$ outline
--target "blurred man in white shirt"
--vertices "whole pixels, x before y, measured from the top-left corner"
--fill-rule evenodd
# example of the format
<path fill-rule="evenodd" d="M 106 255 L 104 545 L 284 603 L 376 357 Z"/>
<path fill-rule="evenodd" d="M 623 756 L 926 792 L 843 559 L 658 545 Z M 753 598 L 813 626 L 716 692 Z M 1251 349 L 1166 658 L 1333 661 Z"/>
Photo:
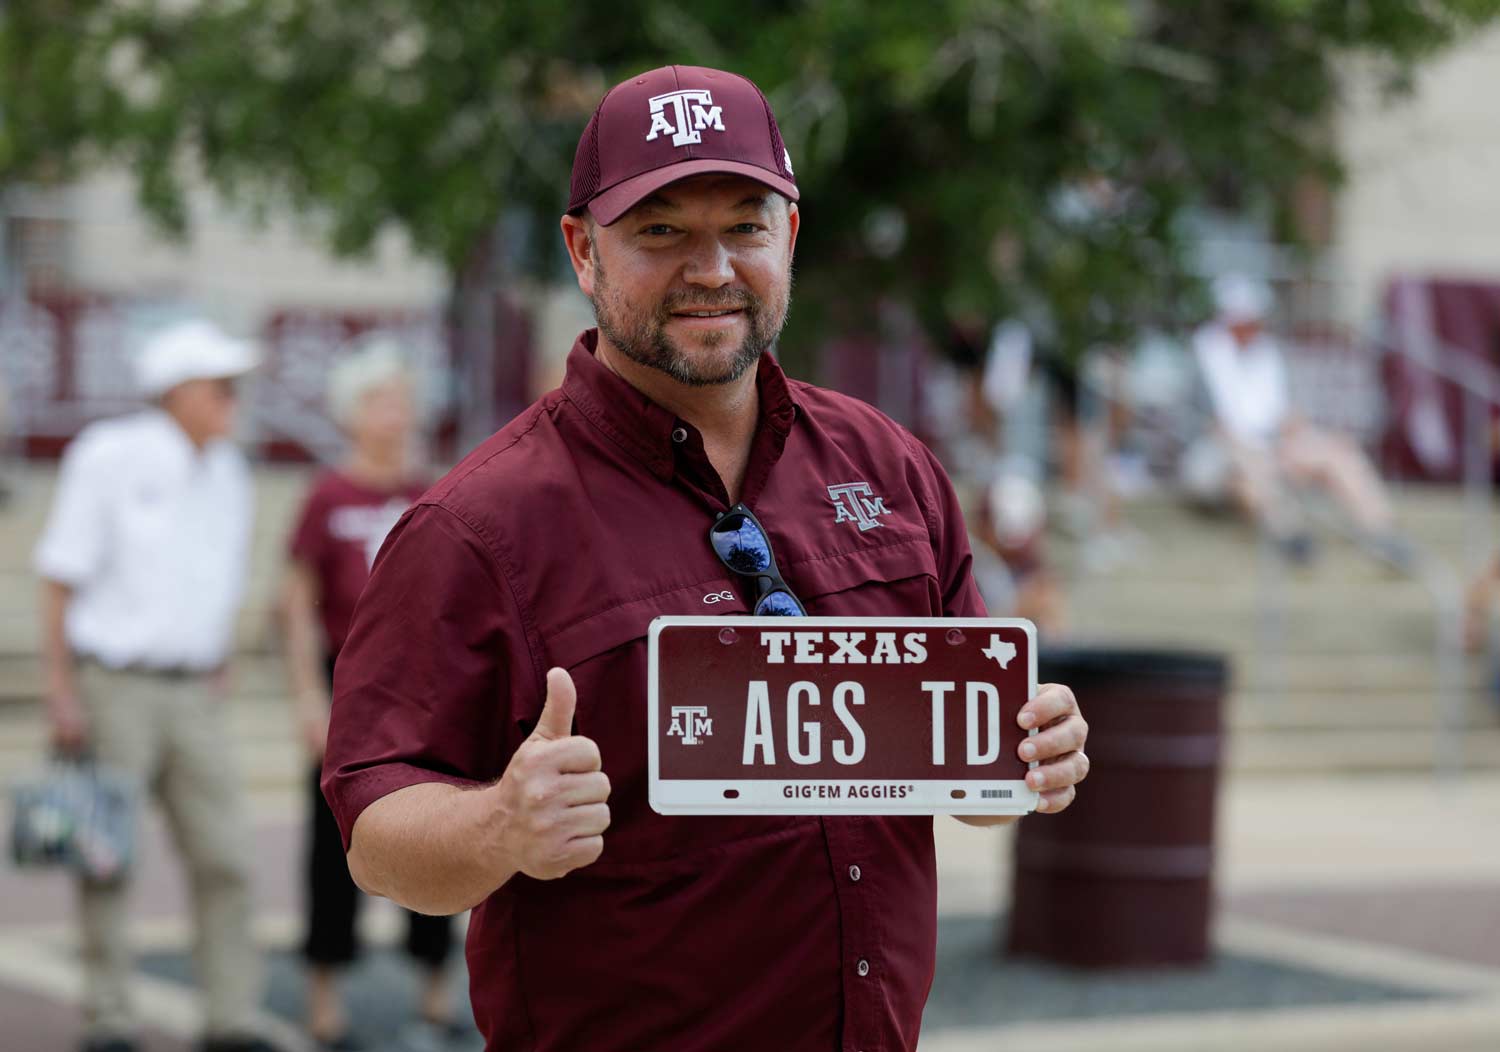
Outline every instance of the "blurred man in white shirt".
<path fill-rule="evenodd" d="M 1219 441 L 1228 463 L 1230 493 L 1248 514 L 1267 529 L 1287 554 L 1300 562 L 1311 553 L 1311 541 L 1288 494 L 1287 485 L 1324 490 L 1353 521 L 1361 541 L 1376 555 L 1402 567 L 1414 558 L 1409 545 L 1395 530 L 1392 508 L 1375 469 L 1358 445 L 1344 436 L 1319 429 L 1297 414 L 1292 407 L 1286 365 L 1279 345 L 1263 326 L 1272 303 L 1269 287 L 1239 275 L 1225 275 L 1213 284 L 1218 316 L 1194 333 L 1194 352 L 1213 407 Z"/>
<path fill-rule="evenodd" d="M 244 586 L 253 509 L 250 472 L 230 440 L 237 409 L 236 380 L 256 365 L 255 352 L 204 321 L 171 324 L 148 341 L 137 363 L 141 389 L 153 406 L 137 413 L 89 425 L 65 452 L 51 514 L 34 556 L 43 584 L 42 633 L 53 744 L 62 753 L 84 753 L 119 772 L 161 802 L 190 879 L 197 925 L 197 962 L 206 997 L 205 1052 L 259 1052 L 270 1047 L 251 1033 L 259 992 L 259 961 L 250 938 L 250 839 L 241 783 L 228 748 L 223 676 Z M 126 929 L 128 882 L 81 885 L 86 1052 L 136 1052 L 136 1022 L 127 996 L 131 966 Z"/>

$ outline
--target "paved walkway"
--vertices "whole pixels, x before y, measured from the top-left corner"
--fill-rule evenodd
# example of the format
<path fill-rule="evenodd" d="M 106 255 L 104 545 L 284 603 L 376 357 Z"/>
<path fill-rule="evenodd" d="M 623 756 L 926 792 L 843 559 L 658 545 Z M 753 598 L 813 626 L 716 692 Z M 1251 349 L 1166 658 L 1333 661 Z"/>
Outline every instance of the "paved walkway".
<path fill-rule="evenodd" d="M 1261 1050 L 1322 1052 L 1426 1047 L 1493 1052 L 1500 1044 L 1500 825 L 1500 778 L 1486 775 L 1447 785 L 1409 777 L 1274 780 L 1246 777 L 1226 784 L 1220 818 L 1216 959 L 1207 968 L 1138 974 L 1077 973 L 1032 962 L 1004 962 L 991 952 L 1009 882 L 1009 835 L 939 821 L 942 929 L 939 972 L 926 1020 L 923 1048 L 932 1052 L 973 1052 L 1023 1047 L 1037 1039 L 1050 1050 Z M 6 1020 L 4 1048 L 66 1051 L 75 1043 L 78 972 L 73 955 L 69 888 L 55 877 L 0 870 L 0 1019 Z M 139 994 L 152 1028 L 147 1048 L 175 1052 L 195 1033 L 196 1007 L 186 976 L 190 932 L 182 910 L 183 888 L 159 826 L 151 825 L 137 888 L 136 930 L 142 953 Z M 291 1021 L 300 1013 L 299 971 L 289 949 L 296 944 L 301 802 L 290 794 L 262 793 L 256 799 L 258 935 L 272 952 L 267 1017 L 290 1047 L 301 1044 Z M 351 999 L 364 1032 L 387 1037 L 381 1049 L 398 1052 L 410 993 L 410 976 L 393 951 L 382 951 L 351 975 Z M 399 928 L 396 913 L 379 902 L 365 916 L 373 941 L 388 944 Z"/>
<path fill-rule="evenodd" d="M 1051 999 L 1045 1022 L 1023 1007 L 1020 1019 L 972 1024 L 935 991 L 922 1046 L 929 1052 L 976 1052 L 1024 1047 L 1033 1040 L 1051 1050 L 1097 1050 L 1337 1052 L 1382 1052 L 1424 1047 L 1492 1052 L 1500 1047 L 1500 837 L 1500 777 L 1479 776 L 1451 783 L 1408 777 L 1236 779 L 1226 784 L 1219 817 L 1218 900 L 1215 962 L 1205 970 L 1150 973 L 1144 976 L 1058 974 L 1042 989 L 1025 970 L 1010 966 L 1011 975 L 1035 997 Z M 1004 854 L 952 823 L 939 823 L 942 913 L 993 917 L 1007 898 L 1008 864 Z"/>

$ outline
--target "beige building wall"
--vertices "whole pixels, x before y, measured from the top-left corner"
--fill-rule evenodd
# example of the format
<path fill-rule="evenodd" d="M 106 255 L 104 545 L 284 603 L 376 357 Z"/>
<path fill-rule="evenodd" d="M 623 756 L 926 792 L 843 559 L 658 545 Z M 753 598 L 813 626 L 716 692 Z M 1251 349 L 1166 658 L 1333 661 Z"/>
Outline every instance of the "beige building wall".
<path fill-rule="evenodd" d="M 1374 317 L 1386 279 L 1397 273 L 1484 278 L 1500 282 L 1500 88 L 1500 26 L 1495 26 L 1422 67 L 1413 95 L 1393 103 L 1381 98 L 1372 78 L 1358 73 L 1350 78 L 1348 98 L 1338 123 L 1338 138 L 1348 175 L 1336 203 L 1334 260 L 1350 283 L 1352 316 L 1364 322 Z"/>
<path fill-rule="evenodd" d="M 124 172 L 107 172 L 90 177 L 69 190 L 65 208 L 70 220 L 66 267 L 75 285 L 85 290 L 186 301 L 232 330 L 250 336 L 272 311 L 290 307 L 354 309 L 422 309 L 441 305 L 449 287 L 442 267 L 413 253 L 404 237 L 394 232 L 380 240 L 369 259 L 337 260 L 325 247 L 311 221 L 276 215 L 263 224 L 226 206 L 206 187 L 191 192 L 192 233 L 186 242 L 172 242 L 148 224 L 136 203 L 133 182 Z"/>
<path fill-rule="evenodd" d="M 402 235 L 394 231 L 380 240 L 370 259 L 338 260 L 329 253 L 312 225 L 280 215 L 263 224 L 228 209 L 205 188 L 193 193 L 193 233 L 186 243 L 171 242 L 146 222 L 135 202 L 132 180 L 119 172 L 96 175 L 70 189 L 63 211 L 71 218 L 65 267 L 73 284 L 85 290 L 182 301 L 196 306 L 236 332 L 253 336 L 271 311 L 291 307 L 416 310 L 442 306 L 449 290 L 444 268 L 414 253 Z M 559 383 L 566 355 L 579 331 L 594 324 L 588 304 L 571 281 L 549 288 L 528 287 L 522 291 L 535 308 L 537 366 L 534 377 L 537 394 Z"/>

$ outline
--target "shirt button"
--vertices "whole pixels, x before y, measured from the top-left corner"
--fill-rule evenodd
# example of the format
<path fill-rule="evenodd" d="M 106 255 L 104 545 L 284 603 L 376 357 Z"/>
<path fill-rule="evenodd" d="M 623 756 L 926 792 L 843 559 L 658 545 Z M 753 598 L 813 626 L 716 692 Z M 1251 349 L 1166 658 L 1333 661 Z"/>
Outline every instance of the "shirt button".
<path fill-rule="evenodd" d="M 862 874 L 859 865 L 851 865 L 848 870 L 849 879 L 853 882 L 858 882 L 861 878 Z"/>
<path fill-rule="evenodd" d="M 859 976 L 864 977 L 868 975 L 870 970 L 869 962 L 865 959 L 859 959 L 856 969 Z"/>
<path fill-rule="evenodd" d="M 688 433 L 685 428 L 679 426 L 672 431 L 671 436 L 673 442 L 680 444 L 685 442 L 688 437 Z"/>

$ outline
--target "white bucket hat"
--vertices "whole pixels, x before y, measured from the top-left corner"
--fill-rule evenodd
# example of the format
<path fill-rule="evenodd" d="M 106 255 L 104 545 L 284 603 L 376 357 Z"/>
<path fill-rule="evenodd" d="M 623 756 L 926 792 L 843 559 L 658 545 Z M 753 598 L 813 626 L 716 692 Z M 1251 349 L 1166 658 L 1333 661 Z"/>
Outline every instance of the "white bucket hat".
<path fill-rule="evenodd" d="M 157 398 L 177 385 L 190 380 L 233 378 L 243 375 L 259 365 L 260 356 L 251 344 L 231 338 L 215 325 L 204 320 L 186 320 L 170 324 L 154 333 L 148 338 L 137 359 L 137 378 L 142 394 L 149 398 Z"/>

